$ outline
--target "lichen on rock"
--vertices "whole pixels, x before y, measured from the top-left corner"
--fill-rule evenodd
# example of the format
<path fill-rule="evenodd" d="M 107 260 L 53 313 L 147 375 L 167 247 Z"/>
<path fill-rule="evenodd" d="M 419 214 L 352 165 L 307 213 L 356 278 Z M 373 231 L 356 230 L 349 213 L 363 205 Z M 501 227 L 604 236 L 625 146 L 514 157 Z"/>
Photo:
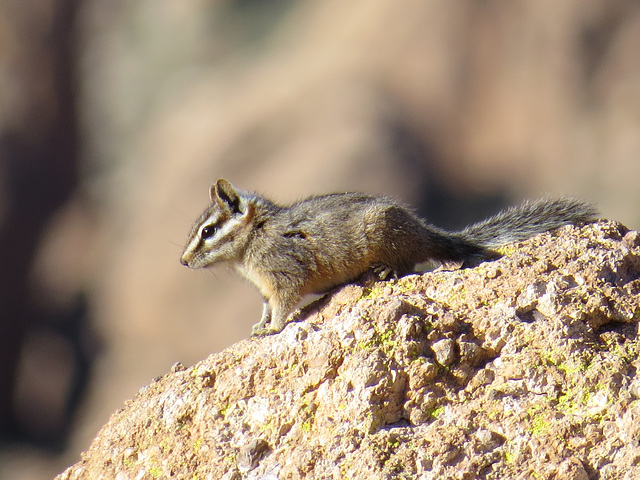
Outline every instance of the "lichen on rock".
<path fill-rule="evenodd" d="M 58 476 L 59 480 L 115 478 L 119 480 L 165 478 L 210 479 L 442 479 L 509 478 L 584 479 L 640 478 L 640 392 L 638 326 L 640 315 L 640 235 L 614 222 L 601 222 L 583 227 L 564 227 L 510 247 L 503 258 L 471 269 L 437 271 L 384 282 L 345 286 L 308 308 L 279 335 L 244 340 L 188 368 L 180 366 L 142 390 L 108 421 L 80 462 Z"/>

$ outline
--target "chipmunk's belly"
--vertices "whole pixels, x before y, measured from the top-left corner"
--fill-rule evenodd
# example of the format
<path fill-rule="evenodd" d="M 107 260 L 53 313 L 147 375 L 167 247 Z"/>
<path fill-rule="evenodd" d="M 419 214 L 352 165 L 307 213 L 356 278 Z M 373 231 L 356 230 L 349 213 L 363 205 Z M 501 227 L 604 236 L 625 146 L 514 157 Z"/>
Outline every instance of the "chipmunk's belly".
<path fill-rule="evenodd" d="M 329 264 L 319 262 L 312 278 L 308 285 L 305 293 L 312 293 L 321 294 L 335 287 L 352 282 L 360 277 L 372 267 L 375 262 L 371 259 L 366 257 L 347 258 L 335 259 Z"/>

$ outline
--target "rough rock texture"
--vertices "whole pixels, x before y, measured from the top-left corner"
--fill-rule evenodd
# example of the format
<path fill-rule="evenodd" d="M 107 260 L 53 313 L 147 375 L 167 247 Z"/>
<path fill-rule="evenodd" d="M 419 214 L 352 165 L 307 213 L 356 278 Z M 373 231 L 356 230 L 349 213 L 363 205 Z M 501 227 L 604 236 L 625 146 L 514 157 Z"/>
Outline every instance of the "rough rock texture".
<path fill-rule="evenodd" d="M 505 248 L 503 258 L 472 269 L 433 272 L 390 281 L 346 286 L 310 307 L 279 335 L 245 340 L 189 368 L 177 364 L 172 371 L 145 388 L 107 423 L 80 462 L 56 478 L 60 480 L 115 478 L 119 480 L 163 478 L 216 479 L 380 478 L 463 479 L 487 478 L 602 479 L 640 478 L 640 366 L 637 324 L 640 317 L 640 235 L 614 222 L 602 222 L 584 227 L 566 227 Z"/>

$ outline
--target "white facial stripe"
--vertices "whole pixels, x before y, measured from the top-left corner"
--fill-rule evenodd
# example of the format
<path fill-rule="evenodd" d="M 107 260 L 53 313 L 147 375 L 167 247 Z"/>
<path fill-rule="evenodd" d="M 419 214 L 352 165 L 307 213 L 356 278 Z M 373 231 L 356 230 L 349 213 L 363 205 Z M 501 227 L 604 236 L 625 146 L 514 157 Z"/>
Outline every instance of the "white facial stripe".
<path fill-rule="evenodd" d="M 188 244 L 185 248 L 185 252 L 193 252 L 197 251 L 202 240 L 202 231 L 205 227 L 209 225 L 214 224 L 220 219 L 220 213 L 214 212 L 213 214 L 201 221 L 198 228 L 192 235 L 193 235 Z"/>
<path fill-rule="evenodd" d="M 238 222 L 232 219 L 226 222 L 220 227 L 216 233 L 212 238 L 220 239 L 224 238 L 237 229 Z"/>
<path fill-rule="evenodd" d="M 207 226 L 214 225 L 215 227 L 220 220 L 220 215 L 217 213 L 213 213 L 213 214 L 206 218 L 200 222 L 200 225 L 197 231 L 197 236 L 201 239 L 203 235 L 203 231 Z"/>
<path fill-rule="evenodd" d="M 197 249 L 200 242 L 200 237 L 198 236 L 194 236 L 188 244 L 186 248 L 185 247 L 185 252 L 190 252 L 192 253 Z"/>
<path fill-rule="evenodd" d="M 207 225 L 215 225 L 219 223 L 221 219 L 221 215 L 220 214 L 216 212 L 216 213 L 209 216 L 206 220 L 202 222 L 202 228 Z"/>

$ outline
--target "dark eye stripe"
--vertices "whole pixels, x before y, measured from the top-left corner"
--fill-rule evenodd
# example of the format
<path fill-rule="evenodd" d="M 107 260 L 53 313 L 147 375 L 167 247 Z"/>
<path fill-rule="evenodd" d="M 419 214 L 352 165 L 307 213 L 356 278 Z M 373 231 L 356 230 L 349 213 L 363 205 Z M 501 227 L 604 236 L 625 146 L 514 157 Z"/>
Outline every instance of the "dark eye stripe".
<path fill-rule="evenodd" d="M 201 237 L 202 239 L 206 239 L 212 237 L 215 233 L 217 229 L 216 225 L 211 224 L 204 227 L 201 232 Z"/>

